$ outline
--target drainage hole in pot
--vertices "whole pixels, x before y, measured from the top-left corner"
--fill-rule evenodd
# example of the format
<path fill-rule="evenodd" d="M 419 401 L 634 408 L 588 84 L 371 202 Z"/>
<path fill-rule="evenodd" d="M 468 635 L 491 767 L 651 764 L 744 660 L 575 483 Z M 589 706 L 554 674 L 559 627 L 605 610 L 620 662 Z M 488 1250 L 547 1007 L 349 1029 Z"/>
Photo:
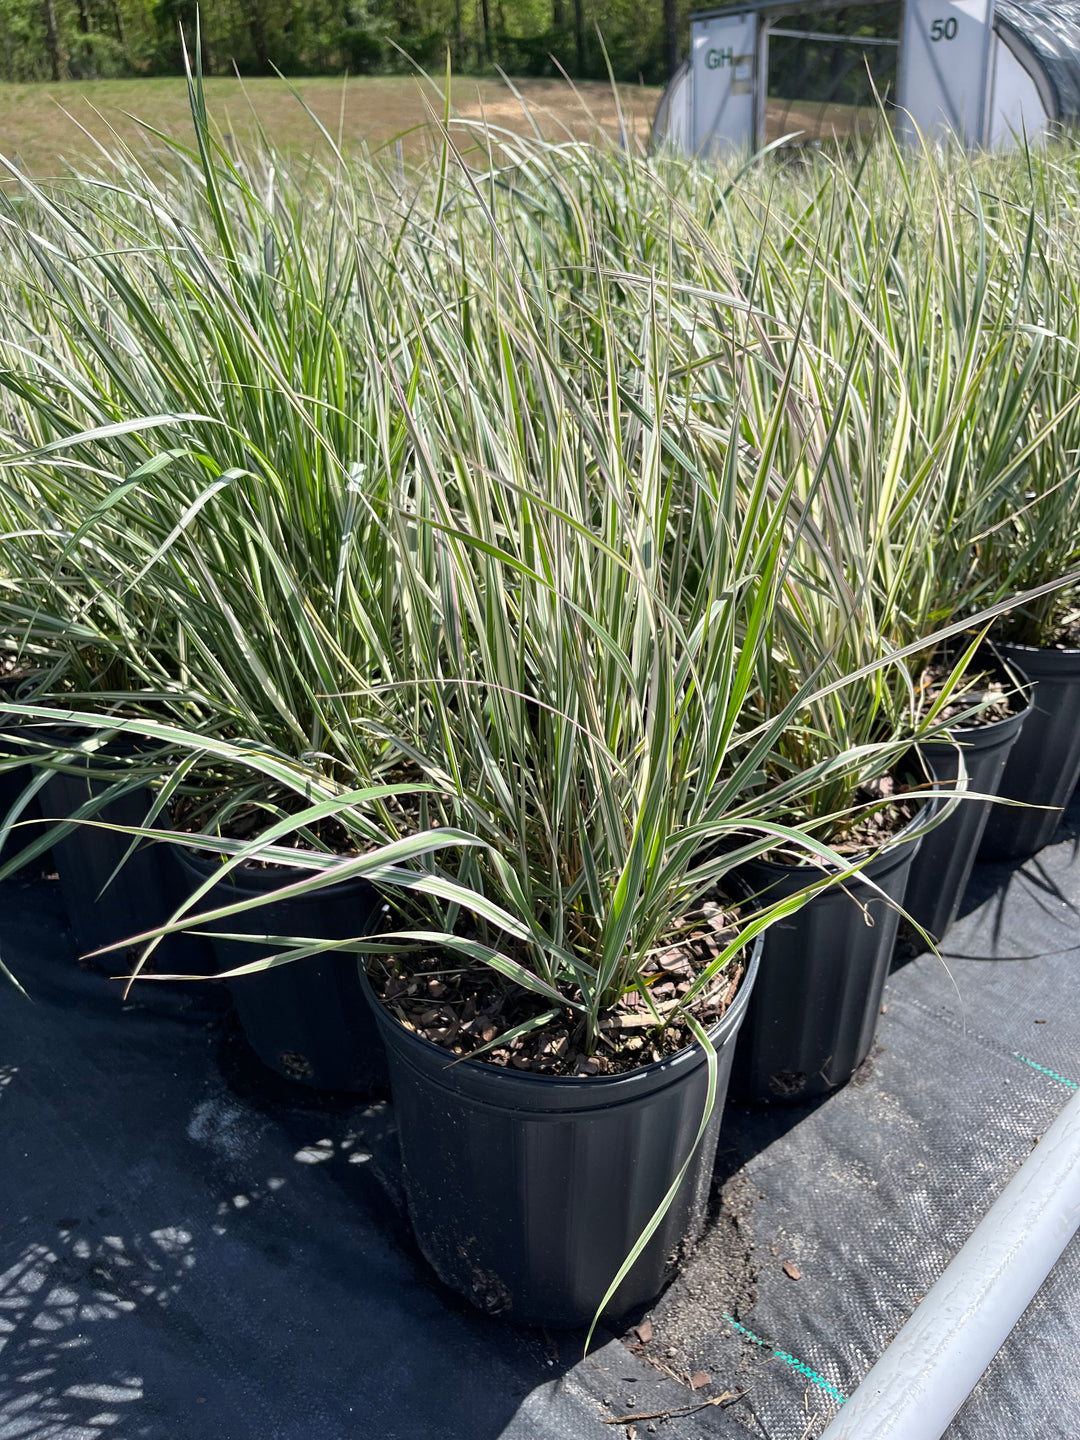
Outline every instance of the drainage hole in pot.
<path fill-rule="evenodd" d="M 279 1062 L 282 1069 L 290 1078 L 300 1081 L 310 1081 L 314 1075 L 313 1067 L 303 1056 L 295 1052 L 287 1051 L 279 1053 Z"/>
<path fill-rule="evenodd" d="M 502 1314 L 512 1309 L 513 1302 L 511 1293 L 505 1283 L 494 1273 L 483 1269 L 470 1254 L 466 1245 L 459 1245 L 458 1250 L 459 1257 L 464 1263 L 470 1273 L 470 1297 L 476 1306 L 490 1315 Z"/>
<path fill-rule="evenodd" d="M 791 1098 L 798 1095 L 806 1085 L 807 1077 L 805 1073 L 788 1070 L 781 1070 L 769 1076 L 769 1087 L 773 1093 L 782 1098 Z"/>

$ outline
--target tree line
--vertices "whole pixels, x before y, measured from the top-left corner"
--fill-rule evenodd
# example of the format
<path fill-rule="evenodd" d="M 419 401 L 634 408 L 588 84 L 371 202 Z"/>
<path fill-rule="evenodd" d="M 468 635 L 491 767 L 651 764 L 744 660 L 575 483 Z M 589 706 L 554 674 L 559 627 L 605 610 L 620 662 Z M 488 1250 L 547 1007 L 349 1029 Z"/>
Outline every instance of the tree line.
<path fill-rule="evenodd" d="M 688 0 L 653 0 L 644 6 L 632 0 L 301 0 L 205 0 L 201 7 L 201 59 L 205 74 L 267 74 L 279 69 L 289 75 L 386 73 L 409 68 L 400 51 L 426 67 L 443 68 L 448 49 L 456 72 L 472 74 L 494 73 L 496 67 L 517 76 L 553 76 L 562 69 L 575 78 L 606 78 L 609 59 L 617 79 L 660 84 L 676 63 Z M 183 72 L 180 27 L 193 44 L 198 0 L 0 0 L 0 77 L 10 82 L 159 75 Z"/>

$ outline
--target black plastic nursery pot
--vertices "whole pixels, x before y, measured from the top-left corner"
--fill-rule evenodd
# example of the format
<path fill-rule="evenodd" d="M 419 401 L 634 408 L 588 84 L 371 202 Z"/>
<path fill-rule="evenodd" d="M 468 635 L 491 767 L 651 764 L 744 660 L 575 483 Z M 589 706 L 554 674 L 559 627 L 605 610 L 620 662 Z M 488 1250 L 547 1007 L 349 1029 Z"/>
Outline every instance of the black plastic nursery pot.
<path fill-rule="evenodd" d="M 925 835 L 911 867 L 904 905 L 905 912 L 937 942 L 941 942 L 955 919 L 994 805 L 991 800 L 962 800 L 948 817 Z M 1033 708 L 1031 699 L 1022 711 L 988 725 L 957 727 L 953 732 L 956 744 L 934 740 L 918 747 L 942 790 L 951 789 L 957 782 L 961 762 L 956 747 L 962 747 L 970 792 L 991 796 L 996 795 L 1011 753 Z M 1008 814 L 1023 814 L 1013 809 Z"/>
<path fill-rule="evenodd" d="M 0 771 L 0 823 L 10 813 L 22 794 L 27 783 L 26 766 L 19 769 Z M 35 797 L 19 814 L 20 821 L 38 818 L 41 814 Z M 9 850 L 16 850 L 26 843 L 25 838 L 20 845 L 20 836 L 27 832 L 20 832 L 13 839 L 9 839 L 5 847 Z"/>
<path fill-rule="evenodd" d="M 1000 645 L 1003 656 L 1028 676 L 1033 686 L 1033 706 L 1008 759 L 998 790 L 998 796 L 1041 809 L 1021 809 L 1016 806 L 994 805 L 983 834 L 978 858 L 989 860 L 1009 860 L 1030 857 L 1052 839 L 1064 809 L 1080 777 L 1080 651 Z"/>
<path fill-rule="evenodd" d="M 6 760 L 26 753 L 17 738 L 21 730 L 29 731 L 36 723 L 26 717 L 3 712 L 3 700 L 15 698 L 19 682 L 0 680 L 0 757 Z M 0 825 L 19 801 L 32 776 L 29 759 L 25 764 L 0 771 Z M 41 819 L 40 799 L 35 794 L 21 809 L 18 819 L 23 828 L 13 832 L 4 846 L 0 848 L 0 860 L 5 850 L 10 855 L 22 849 L 36 837 L 34 828 L 22 823 Z M 51 855 L 47 852 L 23 869 L 29 874 L 44 874 L 50 871 L 53 863 Z"/>
<path fill-rule="evenodd" d="M 358 975 L 355 953 L 328 952 L 226 982 L 247 1041 L 261 1061 L 279 1075 L 312 1088 L 367 1093 L 388 1086 L 385 1052 Z M 368 933 L 378 894 L 363 878 L 334 884 L 308 895 L 268 901 L 256 909 L 207 924 L 206 930 L 237 934 L 290 936 L 324 940 L 346 940 Z M 257 897 L 272 897 L 274 892 L 309 876 L 312 872 L 288 866 L 258 867 L 245 865 L 228 872 L 198 904 L 195 913 Z M 240 967 L 273 952 L 241 941 L 210 938 L 214 972 Z M 177 845 L 176 851 L 189 893 L 221 867 L 221 858 Z"/>
<path fill-rule="evenodd" d="M 386 1046 L 409 1212 L 420 1249 L 441 1280 L 481 1309 L 518 1323 L 564 1329 L 589 1325 L 606 1291 L 690 1153 L 705 1108 L 708 1062 L 697 1044 L 653 1064 L 619 1075 L 550 1078 L 470 1059 L 454 1061 L 448 1052 L 404 1028 L 374 996 L 361 976 Z M 615 1318 L 653 1302 L 673 1273 L 676 1255 L 701 1233 L 734 1046 L 760 966 L 761 940 L 756 941 L 733 1003 L 709 1033 L 719 1059 L 715 1109 L 678 1192 L 655 1233 L 604 1312 Z"/>
<path fill-rule="evenodd" d="M 735 1051 L 731 1094 L 742 1102 L 762 1103 L 802 1101 L 825 1094 L 848 1081 L 867 1056 L 872 1045 L 900 917 L 896 906 L 904 902 L 909 874 L 931 811 L 925 805 L 904 830 L 854 878 L 817 894 L 795 913 L 765 931 L 761 971 Z M 789 865 L 759 859 L 739 866 L 738 877 L 764 905 L 793 895 L 825 877 L 827 871 L 815 865 Z M 874 889 L 860 877 L 874 881 Z"/>
<path fill-rule="evenodd" d="M 147 786 L 139 786 L 103 804 L 87 823 L 79 823 L 69 834 L 53 843 L 52 852 L 59 878 L 60 891 L 76 943 L 83 954 L 97 950 L 167 923 L 183 892 L 169 844 L 140 840 L 128 855 L 134 837 L 104 828 L 110 825 L 145 827 L 154 796 Z M 46 820 L 63 821 L 123 776 L 122 758 L 134 753 L 131 745 L 121 741 L 89 757 L 72 756 L 72 769 L 55 771 L 40 792 L 40 810 Z M 208 944 L 197 936 L 177 935 L 166 938 L 155 950 L 151 969 L 164 973 L 207 974 L 213 962 Z M 109 974 L 125 973 L 136 950 L 130 954 L 116 949 L 94 959 Z M 111 759 L 115 762 L 115 777 L 106 779 Z M 70 734 L 57 738 L 57 744 L 72 743 Z"/>
<path fill-rule="evenodd" d="M 31 771 L 27 763 L 14 768 L 0 771 L 0 825 L 6 818 L 20 799 L 31 777 Z M 9 855 L 16 853 L 30 843 L 34 837 L 32 829 L 27 827 L 14 831 L 0 850 L 0 859 L 4 858 L 4 851 Z M 40 819 L 41 812 L 38 798 L 34 795 L 21 810 L 18 817 L 20 823 Z M 6 759 L 19 753 L 10 743 L 0 742 L 0 758 Z M 0 715 L 0 730 L 12 722 L 14 718 Z M 37 861 L 34 868 L 43 869 L 42 863 Z"/>

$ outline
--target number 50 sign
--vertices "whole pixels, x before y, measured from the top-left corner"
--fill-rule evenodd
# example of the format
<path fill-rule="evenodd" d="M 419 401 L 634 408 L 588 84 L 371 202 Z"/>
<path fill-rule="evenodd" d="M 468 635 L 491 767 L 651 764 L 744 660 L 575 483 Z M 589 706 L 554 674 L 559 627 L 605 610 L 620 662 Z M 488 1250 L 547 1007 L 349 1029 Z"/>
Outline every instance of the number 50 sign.
<path fill-rule="evenodd" d="M 968 144 L 979 144 L 984 138 L 989 63 L 994 0 L 906 0 L 902 43 L 900 107 L 910 115 L 909 127 L 931 136 L 952 130 Z"/>

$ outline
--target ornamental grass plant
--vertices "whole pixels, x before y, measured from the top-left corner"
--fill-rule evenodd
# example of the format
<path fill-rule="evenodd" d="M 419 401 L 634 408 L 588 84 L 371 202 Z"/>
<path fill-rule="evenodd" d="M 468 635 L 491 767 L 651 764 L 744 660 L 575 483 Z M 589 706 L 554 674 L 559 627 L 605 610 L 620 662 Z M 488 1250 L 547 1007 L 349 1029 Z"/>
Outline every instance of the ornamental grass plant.
<path fill-rule="evenodd" d="M 58 195 L 36 190 L 8 208 L 6 232 L 13 259 L 5 292 L 5 514 L 8 530 L 2 628 L 14 650 L 51 645 L 54 662 L 43 689 L 69 708 L 120 718 L 149 717 L 272 753 L 337 791 L 355 786 L 354 766 L 379 768 L 378 752 L 354 724 L 358 703 L 347 698 L 395 668 L 394 586 L 387 584 L 385 522 L 392 471 L 380 463 L 396 442 L 377 428 L 386 412 L 371 389 L 355 302 L 366 283 L 377 293 L 386 264 L 352 221 L 354 195 L 347 185 L 324 186 L 321 209 L 268 150 L 255 188 L 210 134 L 194 88 L 197 152 L 172 148 L 178 173 L 146 170 L 130 158 Z M 221 758 L 192 751 L 178 774 L 168 748 L 153 763 L 177 785 L 182 779 L 193 819 L 218 829 L 244 808 L 264 807 L 270 819 L 296 801 L 290 788 Z"/>
<path fill-rule="evenodd" d="M 1047 169 L 1035 152 L 989 163 L 954 151 L 911 155 L 884 141 L 850 165 L 821 154 L 787 164 L 759 187 L 741 182 L 718 204 L 695 179 L 685 188 L 704 235 L 724 240 L 698 247 L 717 270 L 753 275 L 758 309 L 773 320 L 774 377 L 783 372 L 789 336 L 800 327 L 798 391 L 807 397 L 803 414 L 785 428 L 788 450 L 778 463 L 784 474 L 799 473 L 795 493 L 803 524 L 816 533 L 801 577 L 793 571 L 789 601 L 781 606 L 783 660 L 758 692 L 770 704 L 820 663 L 849 675 L 878 653 L 899 658 L 867 675 L 864 686 L 805 713 L 784 742 L 787 764 L 802 770 L 812 758 L 869 738 L 906 744 L 978 711 L 976 675 L 963 676 L 970 646 L 958 634 L 969 623 L 1009 638 L 1029 616 L 1068 608 L 1075 557 L 1066 507 L 1074 501 L 1066 452 L 1075 422 L 1076 391 L 1055 384 L 1061 368 L 1053 329 L 1033 319 L 1045 287 L 1031 240 L 1045 226 Z M 812 802 L 827 834 L 842 832 L 855 791 L 873 777 L 875 758 L 834 779 Z M 1056 547 L 1031 537 L 1026 570 L 1004 558 L 1041 513 L 1056 534 Z M 745 441 L 761 452 L 776 405 L 768 387 L 756 400 L 758 422 Z M 1029 477 L 1052 470 L 1064 480 L 1060 489 Z M 742 212 L 752 212 L 761 230 L 747 229 Z M 1018 605 L 1022 588 L 1043 592 Z M 827 435 L 830 453 L 823 464 L 818 451 Z M 704 400 L 724 406 L 728 397 L 713 393 Z"/>
<path fill-rule="evenodd" d="M 829 287 L 885 338 L 895 352 L 903 389 L 887 406 L 887 414 L 907 408 L 911 418 L 893 489 L 883 489 L 872 473 L 862 481 L 864 510 L 879 519 L 889 541 L 878 549 L 876 586 L 885 601 L 888 629 L 896 644 L 908 644 L 964 618 L 1000 608 L 995 633 L 1005 639 L 1030 625 L 1029 616 L 1046 616 L 1051 631 L 1070 599 L 1078 552 L 1071 540 L 1077 392 L 1063 377 L 1063 356 L 1071 352 L 1066 305 L 1047 301 L 1068 282 L 1069 265 L 1047 255 L 1048 176 L 1044 158 L 1027 151 L 989 172 L 987 159 L 949 150 L 944 157 L 927 148 L 913 155 L 890 144 L 871 173 L 842 176 L 850 214 L 839 223 L 840 245 L 831 240 L 819 291 Z M 851 322 L 842 327 L 819 324 L 814 332 L 833 337 L 834 364 L 850 352 Z M 916 681 L 934 653 L 928 649 L 913 667 Z M 1054 231 L 1048 243 L 1067 247 L 1071 236 Z M 803 246 L 817 245 L 817 266 L 826 247 L 808 235 Z M 1042 595 L 1018 605 L 1017 595 L 1041 589 Z M 889 192 L 895 197 L 891 211 L 878 200 Z"/>
<path fill-rule="evenodd" d="M 631 251 L 618 165 L 584 147 L 535 147 L 478 177 L 460 162 L 451 132 L 407 203 L 370 167 L 358 177 L 339 166 L 302 195 L 280 178 L 270 150 L 253 166 L 215 146 L 193 83 L 197 152 L 177 154 L 181 178 L 163 185 L 138 167 L 8 213 L 8 232 L 21 264 L 8 287 L 7 464 L 22 583 L 15 587 L 4 625 L 19 642 L 59 636 L 64 712 L 159 741 L 156 817 L 186 799 L 217 843 L 243 805 L 266 814 L 268 843 L 336 819 L 341 850 L 416 839 L 384 805 L 377 781 L 424 775 L 437 793 L 418 802 L 419 834 L 438 815 L 442 856 L 464 832 L 450 868 L 409 882 L 443 907 L 426 925 L 473 959 L 480 955 L 583 1025 L 584 1054 L 597 1046 L 602 1013 L 633 990 L 648 1005 L 647 960 L 672 925 L 719 880 L 716 842 L 755 812 L 757 778 L 788 717 L 780 710 L 742 744 L 739 732 L 779 586 L 790 485 L 769 464 L 723 463 L 738 451 L 739 415 L 726 433 L 698 420 L 689 383 L 696 370 L 666 337 L 684 334 L 670 293 Z M 764 364 L 753 337 L 720 359 L 730 393 L 761 387 L 747 372 Z M 466 897 L 480 926 L 514 939 L 524 959 L 453 931 Z M 665 187 L 637 161 L 626 163 L 632 197 L 659 214 Z M 538 221 L 517 226 L 519 192 L 541 188 L 562 203 Z M 559 223 L 576 234 L 582 264 L 556 268 L 551 249 Z M 695 987 L 690 1006 L 739 947 L 733 940 Z M 734 318 L 748 303 L 731 285 L 713 299 Z M 128 683 L 107 688 L 115 665 Z"/>
<path fill-rule="evenodd" d="M 1080 474 L 1080 326 L 1077 301 L 1076 160 L 1070 150 L 1032 164 L 1022 199 L 1008 194 L 1002 208 L 1003 246 L 1023 256 L 1023 268 L 1008 298 L 1016 307 L 1016 320 L 1037 356 L 1028 430 L 1039 442 L 1032 444 L 992 498 L 995 503 L 978 537 L 982 564 L 992 580 L 992 598 L 1037 588 L 1072 574 L 1071 583 L 1014 607 L 1000 625 L 1002 639 L 1026 646 L 1080 648 L 1075 572 L 1080 561 L 1080 517 L 1077 479 Z"/>

